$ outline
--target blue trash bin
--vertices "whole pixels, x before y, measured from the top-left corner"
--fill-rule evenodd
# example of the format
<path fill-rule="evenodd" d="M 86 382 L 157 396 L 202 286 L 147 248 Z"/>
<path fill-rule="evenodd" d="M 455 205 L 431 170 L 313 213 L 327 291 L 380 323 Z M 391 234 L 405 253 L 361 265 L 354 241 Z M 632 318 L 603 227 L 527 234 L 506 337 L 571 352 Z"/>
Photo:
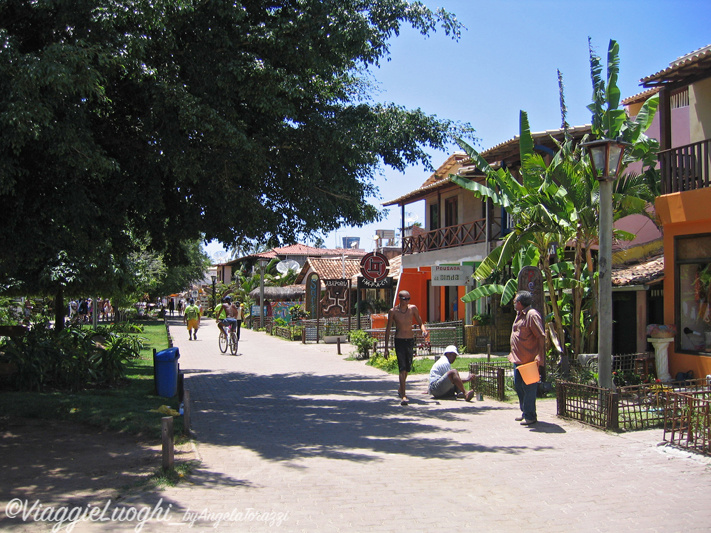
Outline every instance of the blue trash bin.
<path fill-rule="evenodd" d="M 154 365 L 157 395 L 164 397 L 171 398 L 177 394 L 178 380 L 178 367 L 179 351 L 177 347 L 173 347 L 156 353 L 154 359 Z"/>

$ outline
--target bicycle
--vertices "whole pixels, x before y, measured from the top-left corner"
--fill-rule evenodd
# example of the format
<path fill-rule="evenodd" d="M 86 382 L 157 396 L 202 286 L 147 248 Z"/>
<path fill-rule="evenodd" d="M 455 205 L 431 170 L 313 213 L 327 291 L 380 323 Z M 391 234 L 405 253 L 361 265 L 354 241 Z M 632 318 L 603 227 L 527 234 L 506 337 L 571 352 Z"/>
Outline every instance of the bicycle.
<path fill-rule="evenodd" d="M 236 355 L 238 348 L 238 340 L 237 335 L 233 327 L 229 324 L 223 323 L 223 327 L 220 333 L 218 340 L 219 348 L 222 353 L 226 353 L 228 348 L 229 348 L 232 355 Z"/>

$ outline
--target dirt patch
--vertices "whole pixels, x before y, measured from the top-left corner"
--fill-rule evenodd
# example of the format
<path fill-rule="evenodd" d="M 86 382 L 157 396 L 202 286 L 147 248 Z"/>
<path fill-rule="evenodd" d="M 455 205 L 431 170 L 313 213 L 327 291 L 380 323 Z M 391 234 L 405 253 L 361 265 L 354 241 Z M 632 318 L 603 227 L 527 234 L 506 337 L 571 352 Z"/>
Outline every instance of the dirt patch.
<path fill-rule="evenodd" d="M 133 436 L 110 432 L 71 422 L 5 418 L 0 421 L 0 460 L 2 464 L 2 475 L 0 481 L 0 530 L 12 523 L 4 514 L 6 502 L 18 498 L 31 502 L 39 500 L 43 506 L 68 504 L 81 505 L 109 499 L 119 501 L 133 492 L 145 487 L 150 478 L 161 466 L 161 443 L 145 443 Z M 196 459 L 190 443 L 175 448 L 175 460 L 182 462 Z"/>

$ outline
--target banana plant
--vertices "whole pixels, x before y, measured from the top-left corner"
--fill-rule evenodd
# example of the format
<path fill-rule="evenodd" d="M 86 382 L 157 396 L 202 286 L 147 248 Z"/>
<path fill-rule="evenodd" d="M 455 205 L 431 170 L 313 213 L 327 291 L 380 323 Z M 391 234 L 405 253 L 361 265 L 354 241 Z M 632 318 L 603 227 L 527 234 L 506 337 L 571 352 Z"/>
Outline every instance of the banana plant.
<path fill-rule="evenodd" d="M 565 339 L 564 323 L 569 331 L 573 351 L 578 354 L 594 335 L 584 335 L 587 330 L 596 328 L 596 311 L 595 268 L 592 247 L 598 242 L 599 186 L 592 174 L 586 154 L 568 135 L 558 146 L 557 153 L 548 165 L 535 151 L 526 113 L 522 111 L 520 117 L 520 135 L 519 146 L 521 158 L 520 176 L 513 176 L 509 170 L 494 169 L 470 146 L 461 140 L 457 141 L 485 177 L 484 183 L 476 183 L 458 176 L 449 176 L 452 182 L 506 209 L 513 221 L 513 229 L 479 266 L 474 275 L 480 281 L 487 280 L 510 264 L 524 267 L 532 249 L 537 250 L 537 263 L 545 277 L 554 329 L 558 339 Z M 640 160 L 648 167 L 643 174 L 625 176 L 616 182 L 613 198 L 613 209 L 616 219 L 634 213 L 648 214 L 647 208 L 658 190 L 659 178 L 651 164 L 658 145 L 644 135 L 654 116 L 658 103 L 656 97 L 649 98 L 633 121 L 619 108 L 620 92 L 617 83 L 619 72 L 619 45 L 610 40 L 607 59 L 608 65 L 606 80 L 602 78 L 602 63 L 590 46 L 590 64 L 593 87 L 593 101 L 588 108 L 592 111 L 592 136 L 599 137 L 619 138 L 633 145 L 625 156 L 624 165 Z M 489 284 L 478 288 L 466 295 L 464 301 L 471 301 L 493 294 L 502 294 L 502 303 L 506 303 L 515 293 L 515 281 L 509 280 L 505 285 Z M 553 243 L 573 243 L 574 257 L 570 264 L 554 266 L 549 263 L 549 249 Z M 629 240 L 635 236 L 616 230 L 616 238 Z M 571 290 L 572 298 L 567 298 L 561 289 L 566 283 Z M 564 269 L 568 278 L 559 276 Z M 566 107 L 561 94 L 561 108 Z"/>

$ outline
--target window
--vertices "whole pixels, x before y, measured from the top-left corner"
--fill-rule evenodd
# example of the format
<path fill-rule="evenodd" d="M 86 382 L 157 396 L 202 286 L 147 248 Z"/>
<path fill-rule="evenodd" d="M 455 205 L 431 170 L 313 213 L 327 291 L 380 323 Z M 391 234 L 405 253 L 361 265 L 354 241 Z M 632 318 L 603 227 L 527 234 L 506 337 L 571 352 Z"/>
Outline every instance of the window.
<path fill-rule="evenodd" d="M 430 204 L 430 224 L 429 229 L 432 230 L 438 229 L 440 225 L 439 220 L 439 204 Z"/>
<path fill-rule="evenodd" d="M 676 294 L 675 309 L 678 345 L 677 350 L 684 353 L 699 354 L 711 354 L 711 235 L 696 235 L 685 237 L 676 237 L 675 242 L 675 270 Z"/>
<path fill-rule="evenodd" d="M 446 227 L 458 225 L 458 200 L 456 196 L 445 199 L 445 225 Z"/>

